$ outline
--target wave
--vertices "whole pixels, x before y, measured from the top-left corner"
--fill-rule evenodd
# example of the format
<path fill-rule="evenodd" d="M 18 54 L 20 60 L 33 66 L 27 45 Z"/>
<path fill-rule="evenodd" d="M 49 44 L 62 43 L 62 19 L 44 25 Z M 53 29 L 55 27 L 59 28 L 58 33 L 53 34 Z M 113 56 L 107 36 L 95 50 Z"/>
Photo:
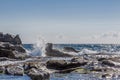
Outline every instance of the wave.
<path fill-rule="evenodd" d="M 35 42 L 37 43 L 33 44 L 33 50 L 28 50 L 29 55 L 34 56 L 41 56 L 45 57 L 47 55 L 44 54 L 45 52 L 46 41 L 41 37 L 39 37 L 39 39 Z"/>
<path fill-rule="evenodd" d="M 52 44 L 54 45 L 53 48 L 54 49 L 58 50 L 62 52 L 64 52 L 68 54 L 77 56 L 87 54 L 100 54 L 98 53 L 107 54 L 120 54 L 120 45 L 116 45 L 106 44 L 71 44 L 73 45 L 69 44 Z M 27 48 L 27 53 L 29 53 L 29 55 L 34 56 L 41 56 L 45 57 L 46 55 L 45 54 L 46 50 L 45 52 L 46 43 L 47 43 L 43 38 L 39 38 L 36 42 L 36 43 L 32 45 L 33 49 L 28 50 Z M 79 51 L 78 53 L 73 52 L 69 51 L 70 52 L 66 52 L 62 49 L 65 47 L 71 47 Z"/>

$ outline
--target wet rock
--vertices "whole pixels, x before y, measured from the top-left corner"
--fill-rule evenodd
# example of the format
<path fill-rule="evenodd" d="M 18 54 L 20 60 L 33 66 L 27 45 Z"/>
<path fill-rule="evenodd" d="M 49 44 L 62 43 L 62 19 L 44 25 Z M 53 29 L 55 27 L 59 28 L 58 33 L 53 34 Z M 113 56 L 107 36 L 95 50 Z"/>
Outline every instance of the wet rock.
<path fill-rule="evenodd" d="M 0 74 L 4 74 L 5 72 L 5 67 L 4 66 L 0 66 Z"/>
<path fill-rule="evenodd" d="M 13 51 L 5 49 L 0 49 L 0 57 L 6 57 L 11 58 L 15 58 L 15 53 Z"/>
<path fill-rule="evenodd" d="M 87 62 L 74 62 L 62 60 L 51 60 L 47 62 L 47 68 L 59 70 L 62 70 L 72 68 L 83 66 L 87 64 Z"/>
<path fill-rule="evenodd" d="M 30 62 L 26 63 L 23 65 L 25 70 L 28 70 L 32 68 L 39 69 L 41 69 L 41 63 L 39 62 Z"/>
<path fill-rule="evenodd" d="M 102 61 L 102 64 L 107 65 L 113 67 L 115 66 L 114 62 L 109 60 L 106 60 Z"/>
<path fill-rule="evenodd" d="M 87 62 L 89 61 L 85 58 L 83 57 L 85 56 L 81 56 L 79 57 L 73 57 L 71 60 L 71 62 Z"/>
<path fill-rule="evenodd" d="M 17 44 L 18 45 L 22 44 L 22 42 L 19 36 L 20 35 L 16 35 L 13 40 L 13 44 Z"/>
<path fill-rule="evenodd" d="M 64 66 L 68 64 L 67 63 L 65 60 L 51 60 L 46 63 L 47 64 L 47 68 L 54 69 L 64 69 Z"/>
<path fill-rule="evenodd" d="M 49 80 L 50 76 L 51 75 L 47 72 L 33 68 L 32 69 L 31 68 L 27 74 L 29 76 L 31 76 L 29 77 L 33 80 Z"/>
<path fill-rule="evenodd" d="M 111 79 L 112 78 L 112 74 L 105 73 L 107 74 L 103 74 L 102 77 L 103 78 L 107 78 Z"/>
<path fill-rule="evenodd" d="M 53 48 L 53 44 L 51 43 L 47 43 L 46 46 L 45 50 L 47 51 L 45 52 L 46 56 L 57 57 L 71 57 L 74 56 L 67 53 L 65 53 L 56 49 L 51 49 Z"/>
<path fill-rule="evenodd" d="M 64 46 L 63 51 L 69 52 L 73 52 L 77 53 L 80 52 L 76 50 L 72 47 L 65 47 Z"/>
<path fill-rule="evenodd" d="M 88 70 L 83 68 L 79 68 L 73 71 L 74 72 L 82 74 L 86 74 L 90 73 L 90 70 Z"/>
<path fill-rule="evenodd" d="M 22 44 L 22 42 L 19 36 L 20 35 L 13 36 L 15 35 L 7 34 L 0 33 L 0 42 L 8 42 L 14 45 L 18 45 Z"/>
<path fill-rule="evenodd" d="M 28 56 L 25 49 L 23 48 L 21 40 L 19 37 L 19 35 L 14 36 L 14 35 L 9 34 L 5 34 L 1 33 L 0 36 L 0 57 L 16 58 L 18 59 L 18 58 L 22 59 L 26 57 L 27 56 Z"/>
<path fill-rule="evenodd" d="M 25 48 L 21 45 L 16 45 L 15 48 L 15 50 L 22 53 L 26 53 L 26 52 Z"/>
<path fill-rule="evenodd" d="M 6 69 L 6 74 L 12 75 L 16 75 L 23 76 L 24 75 L 24 71 L 23 67 L 19 66 L 8 66 Z"/>

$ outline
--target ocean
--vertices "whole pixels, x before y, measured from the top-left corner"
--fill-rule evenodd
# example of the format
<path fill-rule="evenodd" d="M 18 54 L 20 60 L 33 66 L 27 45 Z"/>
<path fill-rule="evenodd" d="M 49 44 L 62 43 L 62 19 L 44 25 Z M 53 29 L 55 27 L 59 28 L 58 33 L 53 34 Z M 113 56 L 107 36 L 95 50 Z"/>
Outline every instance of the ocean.
<path fill-rule="evenodd" d="M 78 53 L 80 54 L 78 55 L 89 53 L 103 53 L 103 52 L 107 54 L 120 54 L 120 45 L 116 44 L 54 44 L 54 47 L 53 48 L 61 50 L 65 47 L 72 47 L 81 52 Z M 97 77 L 93 74 L 82 74 L 74 73 L 70 73 L 68 74 L 51 74 L 50 80 L 104 80 L 106 79 L 101 79 L 98 77 Z M 25 49 L 26 49 L 28 53 L 34 56 L 42 56 L 44 53 L 44 51 L 42 51 L 43 47 L 39 45 L 39 46 L 35 44 L 25 44 L 23 45 Z M 0 80 L 31 80 L 27 75 L 21 76 L 16 76 L 4 75 L 0 75 Z M 120 78 L 113 78 L 110 80 L 120 80 Z"/>

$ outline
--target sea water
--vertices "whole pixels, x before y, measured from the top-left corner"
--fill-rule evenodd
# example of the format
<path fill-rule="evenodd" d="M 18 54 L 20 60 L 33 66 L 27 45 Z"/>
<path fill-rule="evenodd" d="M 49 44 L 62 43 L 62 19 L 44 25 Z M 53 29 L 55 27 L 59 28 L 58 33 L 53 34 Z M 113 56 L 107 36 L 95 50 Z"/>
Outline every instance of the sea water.
<path fill-rule="evenodd" d="M 99 53 L 103 52 L 109 54 L 120 54 L 120 45 L 110 44 L 54 44 L 54 48 L 61 50 L 65 47 L 67 46 L 72 47 L 81 52 L 79 52 L 80 54 L 85 53 Z M 68 74 L 51 74 L 50 79 L 51 80 L 104 80 L 106 79 L 101 79 L 97 77 L 93 74 L 82 74 L 74 73 L 70 73 Z M 45 53 L 42 53 L 45 51 L 41 51 L 41 48 L 44 48 L 39 46 L 41 45 L 27 44 L 22 45 L 26 48 L 27 52 L 34 56 L 41 56 Z M 27 75 L 21 76 L 16 76 L 4 75 L 0 75 L 0 80 L 31 80 Z M 112 80 L 120 80 L 120 78 L 111 78 L 113 79 L 109 79 Z"/>

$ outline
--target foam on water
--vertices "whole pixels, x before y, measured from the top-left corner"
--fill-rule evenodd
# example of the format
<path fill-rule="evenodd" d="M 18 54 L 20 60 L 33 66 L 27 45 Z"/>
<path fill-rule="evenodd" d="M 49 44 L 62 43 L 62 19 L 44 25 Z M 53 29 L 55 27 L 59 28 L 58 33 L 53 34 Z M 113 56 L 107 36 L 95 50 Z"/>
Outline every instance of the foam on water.
<path fill-rule="evenodd" d="M 53 47 L 53 49 L 56 49 L 62 51 L 60 52 L 64 52 L 63 49 L 63 48 L 67 46 L 68 47 L 72 47 L 77 50 L 81 52 L 77 53 L 70 52 L 67 54 L 69 54 L 77 56 L 77 55 L 80 56 L 78 55 L 89 54 L 95 54 L 99 53 L 110 54 L 120 54 L 120 45 L 110 44 L 54 44 Z M 47 43 L 43 38 L 39 37 L 39 38 L 33 46 L 34 50 L 33 48 L 31 51 L 29 49 L 28 53 L 33 56 L 45 56 L 44 52 L 45 54 L 45 47 L 46 45 L 45 44 Z"/>
<path fill-rule="evenodd" d="M 44 52 L 45 54 L 45 49 L 46 41 L 41 37 L 39 37 L 35 44 L 33 46 L 34 49 L 30 52 L 28 53 L 32 56 L 43 56 L 44 57 L 45 56 Z"/>

